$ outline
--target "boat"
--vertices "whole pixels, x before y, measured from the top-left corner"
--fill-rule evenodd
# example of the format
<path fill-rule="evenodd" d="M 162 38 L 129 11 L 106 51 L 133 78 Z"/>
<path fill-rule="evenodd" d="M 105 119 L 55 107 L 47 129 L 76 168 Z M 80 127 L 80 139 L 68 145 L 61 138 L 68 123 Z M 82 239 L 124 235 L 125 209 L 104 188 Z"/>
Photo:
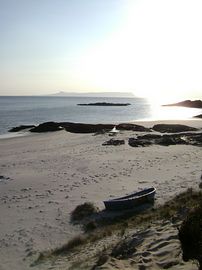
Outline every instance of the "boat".
<path fill-rule="evenodd" d="M 129 209 L 147 204 L 150 203 L 148 204 L 154 203 L 154 199 L 156 191 L 157 190 L 153 187 L 150 187 L 137 192 L 134 192 L 128 195 L 121 197 L 113 199 L 103 201 L 105 206 L 106 210 L 124 210 Z"/>

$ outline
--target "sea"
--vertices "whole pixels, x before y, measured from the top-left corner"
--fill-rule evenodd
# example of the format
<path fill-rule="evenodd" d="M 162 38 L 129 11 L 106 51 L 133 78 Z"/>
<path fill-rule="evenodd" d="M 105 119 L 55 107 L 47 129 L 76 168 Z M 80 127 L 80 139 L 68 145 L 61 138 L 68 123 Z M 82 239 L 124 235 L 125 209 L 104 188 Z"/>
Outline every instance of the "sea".
<path fill-rule="evenodd" d="M 164 107 L 159 105 L 144 98 L 120 98 L 108 97 L 104 98 L 96 97 L 71 97 L 39 96 L 0 96 L 0 134 L 7 134 L 10 128 L 22 125 L 34 124 L 35 125 L 45 122 L 51 121 L 66 122 L 89 123 L 117 123 L 150 120 L 189 119 L 195 115 L 201 114 L 201 109 L 197 109 L 177 107 Z M 125 103 L 129 103 L 132 105 L 126 106 L 77 106 L 81 103 L 94 103 L 96 102 Z"/>

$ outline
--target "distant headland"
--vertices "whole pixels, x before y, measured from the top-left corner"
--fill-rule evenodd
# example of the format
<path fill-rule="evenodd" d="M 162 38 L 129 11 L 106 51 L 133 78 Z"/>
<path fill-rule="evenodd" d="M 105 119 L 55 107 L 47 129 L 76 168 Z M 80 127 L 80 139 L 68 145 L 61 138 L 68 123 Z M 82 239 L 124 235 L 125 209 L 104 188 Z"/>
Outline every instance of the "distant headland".
<path fill-rule="evenodd" d="M 202 100 L 196 100 L 192 101 L 190 100 L 186 100 L 181 102 L 176 103 L 163 105 L 164 106 L 180 106 L 184 107 L 197 108 L 202 108 Z"/>
<path fill-rule="evenodd" d="M 131 92 L 71 92 L 59 91 L 59 92 L 52 94 L 51 94 L 47 96 L 60 97 L 110 97 L 117 98 L 115 97 L 126 98 L 131 98 L 135 97 L 133 93 Z"/>

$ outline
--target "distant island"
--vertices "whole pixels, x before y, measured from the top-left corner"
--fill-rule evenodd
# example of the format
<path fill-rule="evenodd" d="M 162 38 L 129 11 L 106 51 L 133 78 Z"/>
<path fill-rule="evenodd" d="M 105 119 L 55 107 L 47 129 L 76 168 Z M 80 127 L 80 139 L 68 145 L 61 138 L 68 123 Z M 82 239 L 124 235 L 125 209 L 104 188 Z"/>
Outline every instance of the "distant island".
<path fill-rule="evenodd" d="M 202 114 L 201 114 L 194 116 L 194 118 L 201 118 L 202 120 Z"/>
<path fill-rule="evenodd" d="M 135 97 L 133 93 L 129 92 L 70 92 L 60 91 L 60 92 L 48 95 L 48 96 L 59 97 L 114 97 L 127 98 L 131 98 Z"/>
<path fill-rule="evenodd" d="M 164 106 L 180 106 L 184 107 L 197 108 L 202 108 L 202 101 L 200 100 L 196 100 L 192 101 L 190 100 L 186 100 L 181 102 L 176 103 L 163 105 Z"/>
<path fill-rule="evenodd" d="M 79 106 L 128 106 L 132 104 L 128 103 L 115 103 L 101 102 L 98 102 L 94 103 L 90 103 L 84 104 L 86 103 L 80 104 L 76 104 Z"/>

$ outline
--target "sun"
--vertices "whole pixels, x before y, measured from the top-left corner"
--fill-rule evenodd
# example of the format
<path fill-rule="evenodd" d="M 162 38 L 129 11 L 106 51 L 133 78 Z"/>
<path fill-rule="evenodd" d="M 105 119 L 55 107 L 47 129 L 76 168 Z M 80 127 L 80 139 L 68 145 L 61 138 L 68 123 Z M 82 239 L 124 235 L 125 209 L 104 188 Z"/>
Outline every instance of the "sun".
<path fill-rule="evenodd" d="M 80 88 L 91 89 L 95 91 L 116 91 L 127 92 L 132 90 L 135 96 L 139 96 L 147 98 L 153 102 L 160 104 L 177 102 L 188 98 L 201 88 L 202 82 L 201 75 L 202 67 L 200 59 L 202 54 L 197 54 L 193 49 L 190 56 L 186 54 L 185 46 L 188 52 L 192 45 L 191 40 L 187 42 L 187 35 L 186 31 L 181 34 L 181 39 L 179 39 L 179 35 L 181 24 L 179 21 L 179 14 L 174 10 L 169 2 L 157 1 L 148 3 L 149 6 L 133 4 L 132 0 L 126 17 L 123 21 L 120 28 L 103 40 L 100 40 L 84 51 L 75 62 L 71 69 L 73 81 L 80 83 Z M 164 13 L 158 12 L 156 6 L 160 5 Z M 167 9 L 175 17 L 170 22 L 170 16 Z M 187 24 L 187 19 L 183 17 L 183 22 Z M 187 10 L 188 12 L 190 7 L 188 4 Z M 191 36 L 192 31 L 188 28 Z M 181 4 L 178 7 L 180 11 Z M 200 42 L 198 44 L 193 46 L 199 46 Z"/>

